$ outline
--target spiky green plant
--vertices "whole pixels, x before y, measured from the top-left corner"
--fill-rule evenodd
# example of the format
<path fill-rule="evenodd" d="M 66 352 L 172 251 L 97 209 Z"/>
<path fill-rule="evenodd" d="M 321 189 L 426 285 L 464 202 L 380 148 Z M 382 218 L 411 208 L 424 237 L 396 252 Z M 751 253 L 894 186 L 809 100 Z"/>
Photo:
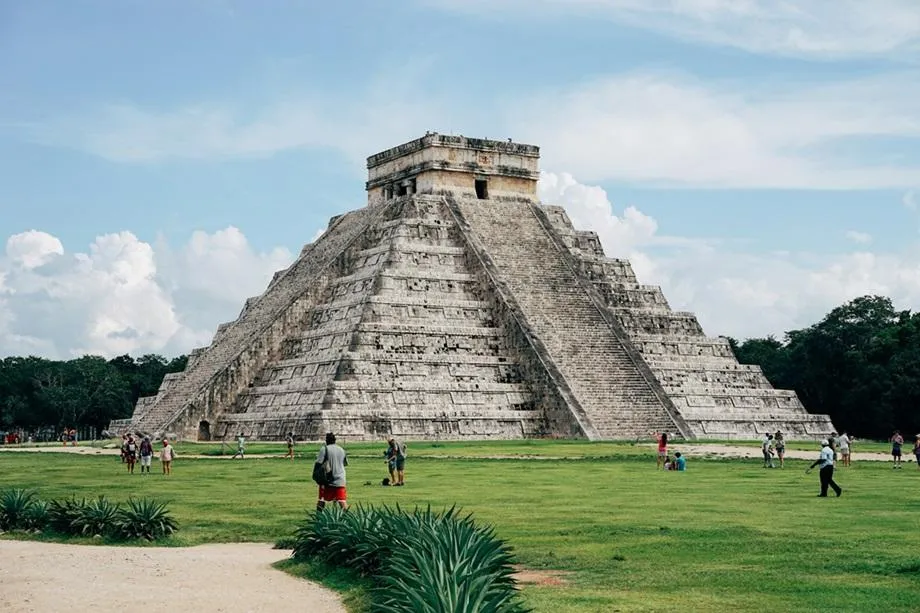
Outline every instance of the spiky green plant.
<path fill-rule="evenodd" d="M 29 518 L 29 514 L 32 507 L 36 504 L 37 496 L 34 491 L 18 488 L 14 489 L 10 489 L 0 492 L 0 529 L 4 530 L 27 529 L 26 524 Z"/>
<path fill-rule="evenodd" d="M 48 513 L 49 505 L 46 501 L 36 498 L 31 506 L 26 511 L 22 519 L 21 528 L 26 530 L 35 531 L 42 531 L 46 529 L 48 525 L 49 519 Z"/>
<path fill-rule="evenodd" d="M 380 508 L 355 507 L 346 512 L 334 507 L 310 514 L 294 536 L 294 556 L 300 558 L 323 559 L 329 564 L 347 567 L 366 575 L 373 575 L 380 586 L 375 592 L 373 610 L 383 613 L 434 612 L 448 611 L 460 613 L 521 613 L 527 610 L 518 601 L 512 575 L 512 556 L 509 548 L 488 528 L 476 526 L 470 514 L 462 518 L 455 507 L 438 514 L 429 508 L 406 513 L 397 506 L 394 510 L 385 506 Z"/>
<path fill-rule="evenodd" d="M 86 503 L 85 498 L 78 501 L 75 497 L 70 499 L 54 500 L 50 501 L 48 508 L 48 527 L 52 530 L 64 534 L 72 534 L 78 532 L 79 519 L 81 516 L 82 510 Z"/>
<path fill-rule="evenodd" d="M 77 517 L 72 524 L 74 533 L 85 536 L 102 536 L 113 535 L 117 533 L 121 509 L 119 505 L 108 500 L 103 495 L 96 499 L 88 501 L 80 507 Z"/>
<path fill-rule="evenodd" d="M 125 507 L 121 509 L 117 521 L 117 534 L 124 538 L 143 538 L 151 541 L 171 535 L 178 529 L 178 524 L 170 514 L 166 504 L 146 498 L 138 499 L 130 498 Z"/>

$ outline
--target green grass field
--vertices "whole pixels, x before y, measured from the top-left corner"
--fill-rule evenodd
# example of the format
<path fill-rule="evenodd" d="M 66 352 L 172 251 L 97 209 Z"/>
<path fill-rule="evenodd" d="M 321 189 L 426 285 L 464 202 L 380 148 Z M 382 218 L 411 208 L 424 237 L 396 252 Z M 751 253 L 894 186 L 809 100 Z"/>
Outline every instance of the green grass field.
<path fill-rule="evenodd" d="M 845 492 L 842 498 L 817 499 L 817 474 L 804 475 L 805 461 L 789 461 L 785 470 L 763 470 L 758 460 L 690 460 L 687 473 L 656 472 L 651 448 L 627 444 L 556 441 L 514 441 L 490 443 L 410 443 L 406 488 L 382 488 L 378 483 L 385 474 L 382 445 L 345 444 L 351 459 L 348 474 L 350 503 L 449 506 L 456 504 L 497 529 L 498 535 L 511 543 L 520 562 L 528 568 L 566 571 L 563 585 L 525 585 L 524 600 L 537 611 L 605 612 L 610 611 L 909 611 L 920 599 L 920 470 L 912 463 L 895 472 L 887 462 L 858 462 L 836 475 Z M 190 457 L 207 446 L 181 444 L 172 477 L 163 478 L 155 461 L 151 476 L 128 475 L 116 456 L 0 452 L 0 487 L 30 487 L 46 498 L 106 495 L 116 501 L 143 494 L 167 501 L 180 524 L 180 533 L 167 542 L 173 545 L 231 541 L 273 541 L 289 534 L 315 501 L 315 487 L 308 477 L 317 445 L 299 445 L 297 461 L 249 458 L 245 461 Z M 283 445 L 258 443 L 246 446 L 249 453 L 284 453 Z"/>

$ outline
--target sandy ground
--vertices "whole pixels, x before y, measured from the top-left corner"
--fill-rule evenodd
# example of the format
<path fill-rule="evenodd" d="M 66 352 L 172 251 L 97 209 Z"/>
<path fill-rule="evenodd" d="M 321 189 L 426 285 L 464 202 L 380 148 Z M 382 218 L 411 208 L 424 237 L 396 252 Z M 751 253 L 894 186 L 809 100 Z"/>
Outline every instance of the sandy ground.
<path fill-rule="evenodd" d="M 267 544 L 215 544 L 183 548 L 85 546 L 20 541 L 0 540 L 0 611 L 7 613 L 49 613 L 58 611 L 104 613 L 124 612 L 126 608 L 178 612 L 224 612 L 241 613 L 263 611 L 286 612 L 345 613 L 336 593 L 310 582 L 295 578 L 269 565 L 289 556 L 290 551 L 273 549 Z"/>

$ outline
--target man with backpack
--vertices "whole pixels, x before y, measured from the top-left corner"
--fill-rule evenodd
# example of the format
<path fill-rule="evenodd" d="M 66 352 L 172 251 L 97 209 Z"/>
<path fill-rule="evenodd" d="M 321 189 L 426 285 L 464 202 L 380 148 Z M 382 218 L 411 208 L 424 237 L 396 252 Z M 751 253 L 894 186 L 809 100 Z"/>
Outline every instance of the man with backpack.
<path fill-rule="evenodd" d="M 340 446 L 336 444 L 336 436 L 330 432 L 325 437 L 326 444 L 319 449 L 314 468 L 314 480 L 319 484 L 319 491 L 317 505 L 317 511 L 323 510 L 327 502 L 336 502 L 343 510 L 347 510 L 346 473 L 345 468 L 348 464 L 345 450 Z"/>
<path fill-rule="evenodd" d="M 139 447 L 140 460 L 141 474 L 148 473 L 149 475 L 150 471 L 153 453 L 153 448 L 149 436 L 144 436 Z"/>

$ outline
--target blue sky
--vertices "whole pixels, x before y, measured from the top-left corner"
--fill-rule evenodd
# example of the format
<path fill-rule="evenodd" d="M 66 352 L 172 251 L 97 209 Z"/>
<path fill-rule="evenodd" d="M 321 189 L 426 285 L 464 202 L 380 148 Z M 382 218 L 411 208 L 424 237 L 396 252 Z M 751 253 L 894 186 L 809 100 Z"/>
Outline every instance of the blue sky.
<path fill-rule="evenodd" d="M 0 245 L 0 355 L 29 353 L 61 358 L 87 351 L 108 354 L 154 351 L 172 354 L 207 342 L 219 322 L 234 318 L 246 296 L 261 292 L 269 278 L 321 230 L 329 217 L 363 205 L 364 157 L 432 130 L 529 142 L 543 147 L 543 200 L 566 206 L 577 224 L 599 231 L 609 255 L 630 257 L 642 282 L 662 285 L 674 308 L 695 311 L 708 333 L 745 337 L 777 333 L 811 324 L 836 304 L 865 293 L 885 293 L 903 308 L 920 309 L 920 2 L 916 0 L 559 0 L 251 1 L 220 0 L 37 0 L 0 5 Z"/>

